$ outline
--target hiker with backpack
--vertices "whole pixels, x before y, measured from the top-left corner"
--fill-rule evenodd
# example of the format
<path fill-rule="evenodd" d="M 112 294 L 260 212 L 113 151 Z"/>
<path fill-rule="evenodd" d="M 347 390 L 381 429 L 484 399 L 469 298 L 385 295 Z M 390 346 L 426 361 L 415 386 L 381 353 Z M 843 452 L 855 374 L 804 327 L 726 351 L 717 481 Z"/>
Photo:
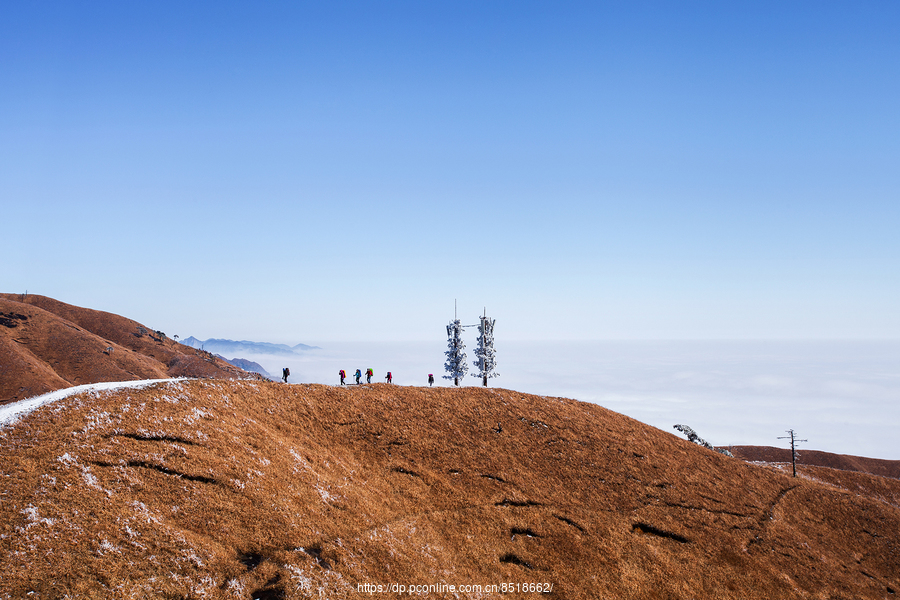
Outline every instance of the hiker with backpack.
<path fill-rule="evenodd" d="M 390 371 L 388 371 L 385 379 L 388 384 L 392 383 L 392 375 Z"/>
<path fill-rule="evenodd" d="M 342 368 L 339 372 L 340 380 L 340 385 L 345 385 L 345 376 L 346 376 L 345 372 Z"/>
<path fill-rule="evenodd" d="M 428 377 L 428 382 L 429 386 L 433 386 L 434 381 L 434 377 L 433 374 L 429 374 Z"/>
<path fill-rule="evenodd" d="M 286 367 L 284 368 L 283 369 L 283 380 L 286 384 L 290 375 L 290 369 Z"/>
<path fill-rule="evenodd" d="M 362 376 L 361 370 L 359 369 L 357 369 L 355 374 L 356 384 L 358 385 L 360 384 L 360 380 Z"/>
<path fill-rule="evenodd" d="M 371 383 L 371 379 L 374 374 L 374 372 L 372 368 L 368 368 L 366 372 L 367 382 L 367 383 Z"/>

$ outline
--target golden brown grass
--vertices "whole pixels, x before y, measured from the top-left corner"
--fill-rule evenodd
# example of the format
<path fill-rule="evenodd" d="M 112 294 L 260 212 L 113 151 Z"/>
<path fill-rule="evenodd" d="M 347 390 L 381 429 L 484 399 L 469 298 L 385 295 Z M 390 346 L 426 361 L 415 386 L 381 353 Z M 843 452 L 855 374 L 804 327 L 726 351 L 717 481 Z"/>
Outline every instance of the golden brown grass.
<path fill-rule="evenodd" d="M 800 448 L 796 454 L 796 465 L 804 465 L 825 467 L 847 471 L 857 471 L 896 479 L 900 478 L 900 460 L 886 460 L 831 453 L 804 448 Z M 787 448 L 778 448 L 763 446 L 731 446 L 727 448 L 737 457 L 747 461 L 756 462 L 783 463 L 790 464 L 792 459 L 791 450 Z"/>
<path fill-rule="evenodd" d="M 851 472 L 849 481 L 827 469 L 807 467 L 796 480 L 777 469 L 733 460 L 595 405 L 495 389 L 441 389 L 379 385 L 347 387 L 210 380 L 157 385 L 151 388 L 79 395 L 45 407 L 0 432 L 0 598 L 357 598 L 360 584 L 412 584 L 483 585 L 532 582 L 553 584 L 553 598 L 891 598 L 900 587 L 900 508 L 885 479 Z M 433 593 L 428 597 L 535 598 L 531 593 L 482 593 Z"/>
<path fill-rule="evenodd" d="M 216 378 L 255 377 L 214 356 L 178 343 L 153 331 L 137 322 L 114 314 L 73 306 L 39 295 L 0 294 L 0 404 L 39 395 L 51 391 L 76 385 L 101 382 L 164 378 L 181 376 Z"/>

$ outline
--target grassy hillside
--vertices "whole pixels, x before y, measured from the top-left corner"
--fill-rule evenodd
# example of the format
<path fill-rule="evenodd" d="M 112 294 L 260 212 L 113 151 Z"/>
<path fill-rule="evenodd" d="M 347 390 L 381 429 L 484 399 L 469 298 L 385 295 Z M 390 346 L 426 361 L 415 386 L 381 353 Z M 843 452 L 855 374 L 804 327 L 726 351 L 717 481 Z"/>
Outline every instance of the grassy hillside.
<path fill-rule="evenodd" d="M 900 460 L 886 460 L 831 453 L 801 448 L 796 452 L 796 464 L 801 465 L 827 467 L 833 469 L 862 472 L 896 479 L 900 477 Z M 790 448 L 776 448 L 764 446 L 729 446 L 735 456 L 748 461 L 752 461 L 788 464 L 792 462 L 792 456 Z"/>
<path fill-rule="evenodd" d="M 110 313 L 77 307 L 38 295 L 0 294 L 0 404 L 17 400 L 76 385 L 101 382 L 164 378 L 181 376 L 215 378 L 251 377 L 241 369 L 202 351 L 184 346 L 135 321 Z"/>
<path fill-rule="evenodd" d="M 379 385 L 344 387 L 208 380 L 161 384 L 147 389 L 77 395 L 40 409 L 0 434 L 0 598 L 358 598 L 365 584 L 482 586 L 531 583 L 552 585 L 551 598 L 886 598 L 900 591 L 900 481 L 855 472 L 828 479 L 819 466 L 795 479 L 776 469 L 726 457 L 595 405 L 492 388 L 438 389 Z M 453 594 L 447 586 L 428 597 L 536 597 L 533 593 L 502 594 L 485 588 Z"/>

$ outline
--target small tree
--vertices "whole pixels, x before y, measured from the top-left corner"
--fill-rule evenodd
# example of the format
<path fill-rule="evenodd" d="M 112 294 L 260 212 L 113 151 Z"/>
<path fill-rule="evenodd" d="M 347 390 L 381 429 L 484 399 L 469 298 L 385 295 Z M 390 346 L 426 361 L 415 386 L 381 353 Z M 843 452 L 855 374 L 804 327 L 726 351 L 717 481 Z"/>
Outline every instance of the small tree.
<path fill-rule="evenodd" d="M 733 457 L 732 453 L 725 449 L 719 449 L 714 447 L 709 443 L 698 435 L 693 429 L 686 425 L 676 424 L 673 427 L 685 434 L 688 438 L 688 440 L 704 447 L 708 449 L 713 450 L 729 457 Z"/>
<path fill-rule="evenodd" d="M 445 369 L 448 374 L 442 377 L 446 379 L 452 379 L 455 385 L 459 386 L 459 380 L 466 375 L 468 367 L 466 361 L 465 345 L 462 339 L 462 331 L 463 327 L 459 319 L 456 319 L 447 326 L 448 342 L 448 349 L 445 353 L 447 359 L 445 363 Z"/>
<path fill-rule="evenodd" d="M 496 353 L 494 347 L 493 329 L 494 331 L 495 320 L 484 316 L 480 318 L 478 346 L 475 352 L 476 358 L 473 364 L 479 372 L 472 376 L 481 378 L 484 386 L 487 386 L 487 382 L 488 378 L 498 377 L 499 373 L 496 370 Z"/>

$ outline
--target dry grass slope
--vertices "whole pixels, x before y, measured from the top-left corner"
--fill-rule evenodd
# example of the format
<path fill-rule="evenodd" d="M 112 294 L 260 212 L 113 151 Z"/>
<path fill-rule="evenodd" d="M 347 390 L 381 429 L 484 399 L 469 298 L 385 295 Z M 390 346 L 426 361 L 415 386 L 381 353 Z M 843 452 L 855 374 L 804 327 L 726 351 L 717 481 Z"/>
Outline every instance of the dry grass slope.
<path fill-rule="evenodd" d="M 900 590 L 900 510 L 895 480 L 855 473 L 850 482 L 821 475 L 834 470 L 817 468 L 794 480 L 777 469 L 731 459 L 594 405 L 491 388 L 437 389 L 378 385 L 348 388 L 241 381 L 202 380 L 158 385 L 147 389 L 77 395 L 47 406 L 0 432 L 0 598 L 358 598 L 358 584 L 499 584 L 503 582 L 552 582 L 551 598 L 823 598 L 886 598 Z M 518 598 L 535 594 L 437 593 L 429 597 Z"/>
<path fill-rule="evenodd" d="M 206 353 L 180 344 L 155 332 L 135 321 L 110 313 L 77 307 L 38 295 L 0 294 L 0 404 L 35 396 L 54 390 L 87 383 L 165 378 L 182 376 L 219 378 L 252 377 L 244 371 Z"/>
<path fill-rule="evenodd" d="M 797 464 L 868 473 L 884 477 L 900 478 L 900 461 L 877 459 L 830 453 L 800 447 L 797 453 Z M 791 450 L 787 448 L 778 448 L 763 446 L 734 446 L 729 448 L 736 457 L 749 461 L 757 461 L 775 463 L 792 463 Z"/>

